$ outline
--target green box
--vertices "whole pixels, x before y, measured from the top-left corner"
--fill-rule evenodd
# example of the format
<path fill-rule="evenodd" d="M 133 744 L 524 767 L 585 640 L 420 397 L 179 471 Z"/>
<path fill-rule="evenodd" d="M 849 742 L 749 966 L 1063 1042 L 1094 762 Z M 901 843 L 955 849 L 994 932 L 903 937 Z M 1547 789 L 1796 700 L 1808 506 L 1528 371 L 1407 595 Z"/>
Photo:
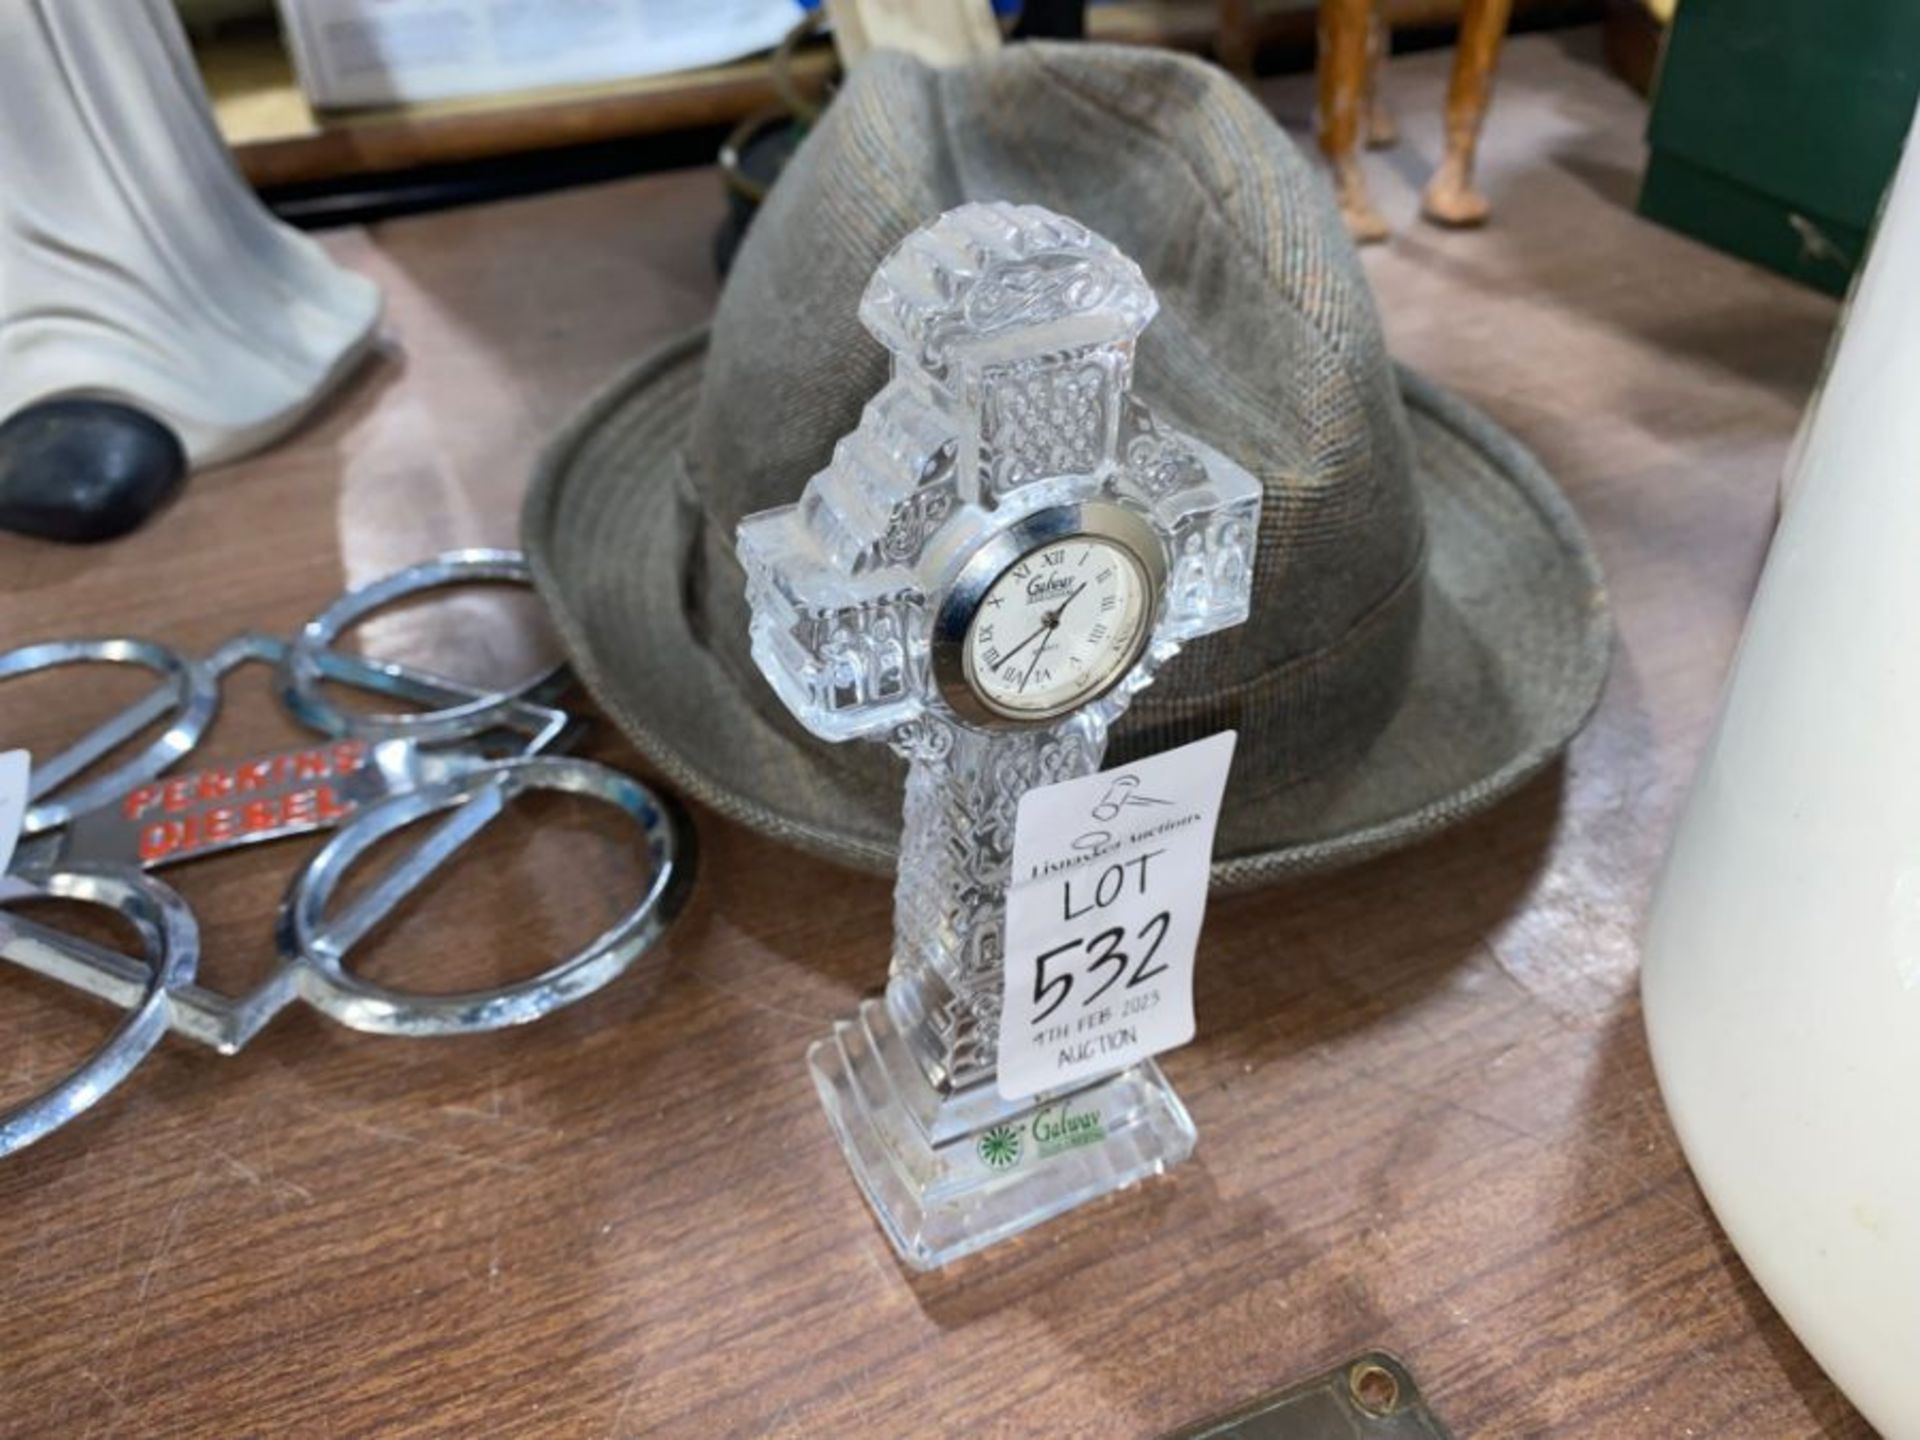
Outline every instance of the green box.
<path fill-rule="evenodd" d="M 1920 0 L 1681 0 L 1667 39 L 1649 132 L 1650 158 L 1639 200 L 1640 213 L 1710 244 L 1836 294 L 1843 292 L 1862 253 L 1884 189 L 1892 175 L 1920 93 Z"/>

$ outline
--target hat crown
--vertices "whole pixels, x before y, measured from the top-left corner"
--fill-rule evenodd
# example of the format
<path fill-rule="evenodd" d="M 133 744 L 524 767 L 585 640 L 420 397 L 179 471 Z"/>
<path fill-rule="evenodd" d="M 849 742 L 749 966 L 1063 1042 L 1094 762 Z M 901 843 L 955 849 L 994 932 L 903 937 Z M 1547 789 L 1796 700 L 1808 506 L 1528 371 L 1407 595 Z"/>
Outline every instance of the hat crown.
<path fill-rule="evenodd" d="M 747 657 L 748 610 L 733 536 L 745 515 L 794 502 L 889 377 L 889 347 L 910 353 L 931 376 L 992 358 L 966 348 L 1071 336 L 1095 290 L 1128 299 L 1117 310 L 1137 338 L 1135 390 L 1167 421 L 1236 460 L 1262 482 L 1263 506 L 1249 623 L 1194 643 L 1139 700 L 1114 737 L 1120 757 L 1229 727 L 1241 730 L 1241 780 L 1279 785 L 1323 772 L 1368 743 L 1401 699 L 1416 632 L 1425 540 L 1397 386 L 1358 260 L 1319 177 L 1261 107 L 1224 73 L 1188 58 L 1132 48 L 1024 44 L 960 69 L 937 71 L 903 55 L 880 51 L 861 64 L 775 187 L 741 248 L 714 321 L 707 368 L 682 465 L 701 533 L 688 598 L 703 634 L 757 704 L 778 708 Z M 1060 236 L 997 234 L 987 205 L 959 239 L 942 227 L 937 256 L 900 243 L 936 216 L 974 200 L 1039 206 L 1067 218 Z M 1143 461 L 1156 436 L 1132 435 Z"/>

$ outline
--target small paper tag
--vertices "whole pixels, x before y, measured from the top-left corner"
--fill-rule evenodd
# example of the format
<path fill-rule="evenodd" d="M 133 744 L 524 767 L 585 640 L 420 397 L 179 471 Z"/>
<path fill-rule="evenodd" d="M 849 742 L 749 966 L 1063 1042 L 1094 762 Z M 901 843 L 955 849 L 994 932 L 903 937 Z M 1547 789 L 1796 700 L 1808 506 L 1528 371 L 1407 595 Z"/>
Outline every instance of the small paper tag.
<path fill-rule="evenodd" d="M 1108 1074 L 1193 1039 L 1192 972 L 1207 895 L 1213 840 L 1236 735 L 1228 731 L 1130 764 L 1029 791 L 1019 802 L 1007 912 L 1003 1002 L 998 1052 L 998 1091 L 1006 1099 L 1020 1099 Z"/>
<path fill-rule="evenodd" d="M 20 835 L 28 802 L 30 763 L 28 753 L 22 749 L 0 753 L 0 879 L 5 876 Z"/>

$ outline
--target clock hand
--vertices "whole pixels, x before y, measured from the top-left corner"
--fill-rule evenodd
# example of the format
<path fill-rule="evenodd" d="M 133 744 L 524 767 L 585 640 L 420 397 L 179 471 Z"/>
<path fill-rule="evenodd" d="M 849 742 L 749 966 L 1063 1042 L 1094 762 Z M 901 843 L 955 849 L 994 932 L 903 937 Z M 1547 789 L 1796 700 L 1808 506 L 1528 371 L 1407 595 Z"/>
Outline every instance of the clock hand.
<path fill-rule="evenodd" d="M 998 664 L 1004 664 L 1016 655 L 1035 639 L 1049 631 L 1052 627 L 1052 617 L 1046 617 L 1038 628 L 999 659 Z"/>
<path fill-rule="evenodd" d="M 1052 612 L 1049 618 L 1050 625 L 1057 626 L 1066 609 L 1070 606 L 1080 593 L 1086 589 L 1089 582 L 1081 582 L 1079 586 Z"/>
<path fill-rule="evenodd" d="M 1051 641 L 1054 626 L 1050 624 L 1043 627 L 1047 637 L 1035 651 L 1027 671 L 1020 684 L 1020 690 L 1023 694 L 1041 658 Z"/>

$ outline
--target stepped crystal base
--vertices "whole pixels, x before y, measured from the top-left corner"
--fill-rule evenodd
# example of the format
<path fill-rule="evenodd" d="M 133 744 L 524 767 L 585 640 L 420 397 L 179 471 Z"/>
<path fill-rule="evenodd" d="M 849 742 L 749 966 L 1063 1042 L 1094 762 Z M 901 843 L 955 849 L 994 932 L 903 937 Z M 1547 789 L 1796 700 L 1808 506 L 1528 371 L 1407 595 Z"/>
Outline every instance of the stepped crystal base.
<path fill-rule="evenodd" d="M 1156 1065 L 1148 1061 L 1073 1091 L 1013 1102 L 1000 1099 L 991 1080 L 943 1097 L 927 1079 L 882 1000 L 867 1000 L 853 1019 L 836 1023 L 833 1036 L 810 1047 L 809 1068 L 853 1173 L 902 1260 L 915 1269 L 933 1269 L 1091 1200 L 1161 1172 L 1189 1156 L 1197 1135 L 1186 1110 Z"/>

